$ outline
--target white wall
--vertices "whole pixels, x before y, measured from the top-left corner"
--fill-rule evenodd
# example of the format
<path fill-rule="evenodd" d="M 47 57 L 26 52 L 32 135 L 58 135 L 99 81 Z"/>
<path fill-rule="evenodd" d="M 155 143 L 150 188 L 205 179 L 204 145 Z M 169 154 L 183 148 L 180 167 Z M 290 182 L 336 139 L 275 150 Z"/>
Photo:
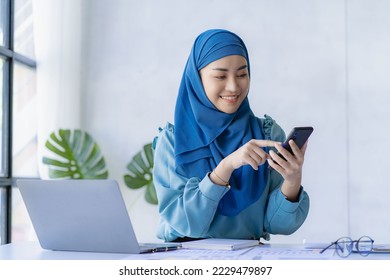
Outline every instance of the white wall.
<path fill-rule="evenodd" d="M 250 53 L 252 76 L 250 95 L 252 110 L 258 115 L 269 114 L 281 124 L 287 132 L 294 126 L 311 125 L 315 128 L 307 151 L 303 184 L 311 198 L 311 207 L 307 222 L 292 236 L 275 236 L 273 242 L 328 242 L 344 235 L 350 235 L 355 238 L 367 233 L 378 243 L 390 243 L 390 237 L 384 228 L 390 229 L 389 205 L 390 190 L 387 185 L 386 170 L 390 162 L 388 150 L 390 114 L 386 107 L 390 104 L 390 17 L 390 2 L 385 0 L 291 0 L 241 0 L 153 1 L 117 0 L 113 1 L 96 0 L 83 2 L 82 79 L 82 126 L 94 136 L 105 154 L 111 177 L 118 180 L 122 185 L 138 238 L 147 241 L 154 239 L 158 215 L 156 207 L 145 203 L 142 191 L 133 191 L 126 188 L 123 182 L 126 166 L 136 152 L 156 135 L 158 127 L 172 120 L 177 91 L 186 60 L 195 37 L 207 28 L 227 28 L 239 34 L 245 41 Z"/>
<path fill-rule="evenodd" d="M 389 241 L 390 218 L 388 214 L 390 212 L 388 170 L 390 166 L 390 152 L 387 148 L 390 141 L 390 112 L 389 108 L 390 102 L 390 19 L 388 15 L 390 8 L 390 2 L 385 0 L 367 1 L 349 1 L 347 14 L 348 22 L 348 91 L 349 143 L 349 175 L 350 209 L 350 230 L 357 235 L 372 234 L 375 241 Z"/>
<path fill-rule="evenodd" d="M 76 0 L 33 0 L 34 36 L 35 52 L 37 60 L 37 77 L 38 107 L 37 109 L 39 118 L 38 133 L 38 142 L 43 144 L 39 145 L 38 154 L 38 162 L 41 163 L 42 158 L 45 154 L 44 144 L 50 134 L 58 128 L 79 128 L 81 116 L 80 92 L 81 88 L 81 48 L 80 41 L 82 32 L 80 27 L 82 17 L 80 3 Z M 47 177 L 47 166 L 39 164 L 39 172 L 42 177 Z"/>

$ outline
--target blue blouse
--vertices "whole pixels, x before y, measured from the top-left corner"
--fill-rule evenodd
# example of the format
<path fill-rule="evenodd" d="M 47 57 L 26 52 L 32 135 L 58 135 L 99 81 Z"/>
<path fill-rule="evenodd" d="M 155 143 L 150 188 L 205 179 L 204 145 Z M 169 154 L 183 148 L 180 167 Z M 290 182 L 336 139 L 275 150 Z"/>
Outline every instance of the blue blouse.
<path fill-rule="evenodd" d="M 220 200 L 229 190 L 229 188 L 214 184 L 206 173 L 203 178 L 181 176 L 175 172 L 174 143 L 174 126 L 168 123 L 154 140 L 154 160 L 153 177 L 159 203 L 158 207 L 160 215 L 157 237 L 168 241 L 172 241 L 179 237 L 208 238 L 264 239 L 269 240 L 269 234 L 282 234 L 287 235 L 296 231 L 303 223 L 307 216 L 309 209 L 309 197 L 301 186 L 298 202 L 291 202 L 287 200 L 280 190 L 283 179 L 279 173 L 273 170 L 269 170 L 268 182 L 264 191 L 258 200 L 235 216 L 226 216 L 220 214 L 216 211 Z M 267 115 L 265 119 L 260 119 L 263 124 L 268 122 L 268 128 L 265 132 L 270 139 L 281 142 L 285 140 L 285 132 Z"/>

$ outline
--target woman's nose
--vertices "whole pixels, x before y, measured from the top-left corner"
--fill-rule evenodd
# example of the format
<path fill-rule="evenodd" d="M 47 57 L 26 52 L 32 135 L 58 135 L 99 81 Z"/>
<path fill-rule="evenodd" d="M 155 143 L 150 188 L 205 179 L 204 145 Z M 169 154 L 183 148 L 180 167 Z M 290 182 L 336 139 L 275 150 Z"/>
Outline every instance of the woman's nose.
<path fill-rule="evenodd" d="M 235 93 L 238 91 L 238 84 L 236 80 L 236 78 L 232 77 L 230 78 L 228 78 L 226 84 L 225 89 L 230 92 Z"/>

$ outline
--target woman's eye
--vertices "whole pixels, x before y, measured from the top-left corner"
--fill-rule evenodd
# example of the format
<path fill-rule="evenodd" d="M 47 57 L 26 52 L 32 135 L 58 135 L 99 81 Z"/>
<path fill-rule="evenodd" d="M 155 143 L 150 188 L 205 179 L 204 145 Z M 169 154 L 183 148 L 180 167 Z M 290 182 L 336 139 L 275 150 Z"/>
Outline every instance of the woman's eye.
<path fill-rule="evenodd" d="M 247 73 L 244 73 L 237 76 L 240 78 L 243 78 L 247 77 Z"/>
<path fill-rule="evenodd" d="M 215 76 L 216 79 L 221 80 L 223 80 L 227 77 L 225 76 Z"/>

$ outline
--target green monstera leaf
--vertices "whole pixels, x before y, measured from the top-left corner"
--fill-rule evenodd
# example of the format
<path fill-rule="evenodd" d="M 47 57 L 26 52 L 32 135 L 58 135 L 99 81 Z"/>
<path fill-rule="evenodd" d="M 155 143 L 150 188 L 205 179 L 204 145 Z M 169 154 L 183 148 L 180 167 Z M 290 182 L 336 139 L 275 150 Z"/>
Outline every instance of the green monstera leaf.
<path fill-rule="evenodd" d="M 49 166 L 49 178 L 66 179 L 106 179 L 108 176 L 108 171 L 106 168 L 105 160 L 97 144 L 89 134 L 78 129 L 72 130 L 61 129 L 56 133 L 54 132 L 50 134 L 49 138 L 44 145 L 52 152 L 52 157 L 43 157 L 43 163 Z"/>
<path fill-rule="evenodd" d="M 148 203 L 155 204 L 159 203 L 158 202 L 155 187 L 153 182 L 153 178 L 152 171 L 154 161 L 153 160 L 153 153 L 152 144 L 151 143 L 144 145 L 143 149 L 136 154 L 134 156 L 131 161 L 127 166 L 127 168 L 130 173 L 125 175 L 124 178 L 125 184 L 131 189 L 138 189 L 142 187 L 146 186 L 145 199 Z"/>

